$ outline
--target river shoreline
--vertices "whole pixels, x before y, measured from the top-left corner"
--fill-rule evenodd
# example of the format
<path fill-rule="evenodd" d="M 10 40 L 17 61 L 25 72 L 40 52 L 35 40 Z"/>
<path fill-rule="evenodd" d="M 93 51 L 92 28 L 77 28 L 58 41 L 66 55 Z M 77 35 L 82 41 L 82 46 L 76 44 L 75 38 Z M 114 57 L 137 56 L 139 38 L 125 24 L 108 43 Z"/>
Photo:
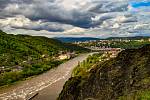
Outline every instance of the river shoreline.
<path fill-rule="evenodd" d="M 90 53 L 88 54 L 82 54 L 77 57 L 74 58 L 62 64 L 55 68 L 48 71 L 47 72 L 37 76 L 34 76 L 33 78 L 23 81 L 19 82 L 15 85 L 10 86 L 5 89 L 0 90 L 0 100 L 25 100 L 27 95 L 30 95 L 34 93 L 39 92 L 39 96 L 38 94 L 36 99 L 35 97 L 35 100 L 40 100 L 38 96 L 44 97 L 43 96 L 45 95 L 42 95 L 44 90 L 44 89 L 49 88 L 49 89 L 58 83 L 59 83 L 58 89 L 56 89 L 57 94 L 59 90 L 59 92 L 60 92 L 65 82 L 70 78 L 70 74 L 72 70 L 78 63 L 78 62 L 86 59 Z M 50 92 L 52 91 L 50 90 L 49 90 Z M 48 99 L 43 99 L 46 100 Z M 54 99 L 49 99 L 52 100 Z M 50 93 L 49 95 L 51 95 Z"/>

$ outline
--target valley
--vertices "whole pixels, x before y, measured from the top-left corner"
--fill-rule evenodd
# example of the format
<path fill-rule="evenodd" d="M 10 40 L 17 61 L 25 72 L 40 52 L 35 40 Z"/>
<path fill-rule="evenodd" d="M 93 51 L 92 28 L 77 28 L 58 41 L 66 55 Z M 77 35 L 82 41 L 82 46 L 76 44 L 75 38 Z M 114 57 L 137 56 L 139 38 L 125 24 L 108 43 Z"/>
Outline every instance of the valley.
<path fill-rule="evenodd" d="M 88 56 L 88 55 L 92 55 L 90 53 L 88 54 L 82 54 L 79 56 L 65 63 L 60 65 L 56 68 L 52 69 L 49 71 L 40 75 L 36 76 L 32 78 L 18 83 L 12 86 L 7 88 L 7 87 L 3 89 L 0 89 L 0 99 L 5 100 L 25 100 L 29 98 L 35 93 L 40 93 L 32 100 L 42 100 L 40 99 L 49 100 L 55 100 L 58 96 L 62 89 L 64 84 L 71 76 L 72 71 L 74 67 L 76 67 L 79 61 L 81 61 L 85 60 Z"/>

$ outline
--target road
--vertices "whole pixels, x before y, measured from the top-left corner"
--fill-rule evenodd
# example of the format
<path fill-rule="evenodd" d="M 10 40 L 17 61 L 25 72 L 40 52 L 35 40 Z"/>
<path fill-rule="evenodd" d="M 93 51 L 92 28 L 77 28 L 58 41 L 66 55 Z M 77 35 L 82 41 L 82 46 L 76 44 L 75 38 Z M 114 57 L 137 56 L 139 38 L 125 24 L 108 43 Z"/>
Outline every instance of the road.
<path fill-rule="evenodd" d="M 63 86 L 68 79 L 70 78 L 72 70 L 76 67 L 79 61 L 81 62 L 81 61 L 85 60 L 88 56 L 89 55 L 93 53 L 89 53 L 87 54 L 82 54 L 79 56 L 66 62 L 65 63 L 60 65 L 56 68 L 52 69 L 49 71 L 47 71 L 47 72 L 37 76 L 25 81 L 20 82 L 5 89 L 1 89 L 0 92 L 0 100 L 26 100 L 27 96 L 29 96 L 35 93 L 39 93 L 36 97 L 31 100 L 56 100 L 56 99 L 59 95 L 59 94 L 63 88 Z"/>

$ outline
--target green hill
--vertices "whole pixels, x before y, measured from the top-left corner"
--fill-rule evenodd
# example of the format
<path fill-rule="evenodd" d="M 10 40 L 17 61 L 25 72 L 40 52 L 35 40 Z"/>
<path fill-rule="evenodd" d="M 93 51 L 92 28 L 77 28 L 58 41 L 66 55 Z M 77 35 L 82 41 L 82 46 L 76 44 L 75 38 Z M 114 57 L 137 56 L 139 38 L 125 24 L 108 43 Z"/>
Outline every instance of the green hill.
<path fill-rule="evenodd" d="M 102 63 L 97 64 L 97 66 L 92 69 L 86 77 L 78 76 L 70 78 L 66 83 L 63 88 L 63 89 L 58 98 L 58 100 L 150 100 L 150 45 L 147 45 L 143 47 L 138 49 L 130 49 L 122 51 L 117 57 L 109 60 Z"/>
<path fill-rule="evenodd" d="M 76 53 L 87 52 L 88 50 L 84 48 L 74 45 L 60 42 L 60 41 L 54 39 L 50 39 L 45 37 L 35 36 L 22 35 L 18 35 L 6 34 L 5 32 L 1 31 L 0 32 L 0 86 L 12 83 L 18 80 L 21 80 L 25 78 L 30 76 L 39 74 L 50 69 L 59 65 L 63 61 L 57 61 L 55 58 L 58 54 L 60 51 L 65 52 L 75 51 Z"/>

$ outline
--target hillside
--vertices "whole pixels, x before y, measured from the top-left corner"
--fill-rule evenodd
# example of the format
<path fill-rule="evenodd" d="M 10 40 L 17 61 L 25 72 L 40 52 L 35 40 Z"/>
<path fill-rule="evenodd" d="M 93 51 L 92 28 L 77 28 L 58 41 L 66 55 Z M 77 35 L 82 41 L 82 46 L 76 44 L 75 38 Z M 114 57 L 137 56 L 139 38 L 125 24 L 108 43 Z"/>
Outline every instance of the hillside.
<path fill-rule="evenodd" d="M 57 66 L 63 62 L 64 61 L 59 61 L 55 59 L 60 51 L 65 52 L 75 51 L 77 53 L 83 52 L 87 52 L 88 50 L 78 46 L 70 44 L 60 42 L 60 41 L 54 39 L 50 39 L 45 37 L 36 36 L 20 35 L 16 35 L 8 34 L 4 33 L 6 32 L 0 31 L 0 86 L 3 85 L 9 84 L 22 79 L 30 76 L 39 74 L 52 68 Z"/>
<path fill-rule="evenodd" d="M 120 53 L 119 53 L 117 57 L 109 60 L 102 63 L 97 64 L 97 66 L 92 69 L 86 77 L 79 76 L 70 78 L 66 83 L 63 88 L 63 89 L 58 98 L 58 100 L 150 100 L 150 45 L 147 45 L 143 47 L 138 49 L 129 49 L 125 50 Z"/>

